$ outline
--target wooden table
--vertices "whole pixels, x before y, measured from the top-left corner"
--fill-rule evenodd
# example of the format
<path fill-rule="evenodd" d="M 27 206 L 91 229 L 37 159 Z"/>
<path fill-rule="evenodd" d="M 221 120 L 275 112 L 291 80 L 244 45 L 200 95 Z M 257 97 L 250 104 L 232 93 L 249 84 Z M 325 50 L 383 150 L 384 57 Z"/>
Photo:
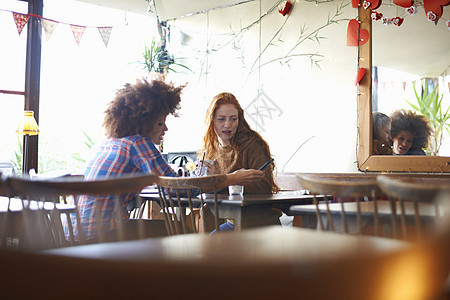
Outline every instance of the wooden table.
<path fill-rule="evenodd" d="M 240 263 L 249 264 L 262 262 L 266 263 L 273 262 L 307 262 L 311 260 L 324 261 L 331 258 L 335 255 L 356 253 L 360 251 L 369 251 L 369 249 L 376 249 L 382 252 L 405 247 L 407 243 L 388 239 L 372 237 L 357 237 L 349 235 L 343 235 L 327 232 L 315 232 L 310 230 L 298 228 L 275 226 L 260 227 L 238 232 L 227 232 L 215 235 L 201 234 L 188 234 L 152 239 L 97 244 L 47 250 L 43 253 L 73 257 L 128 261 L 173 261 L 190 263 L 197 262 L 202 262 L 220 265 L 231 263 L 236 266 Z"/>
<path fill-rule="evenodd" d="M 317 223 L 317 211 L 315 205 L 295 205 L 290 207 L 290 211 L 292 215 L 301 217 L 305 225 L 304 227 L 309 228 L 316 227 Z M 436 208 L 434 204 L 430 203 L 418 203 L 419 211 L 421 222 L 425 225 L 432 224 L 436 217 Z M 386 224 L 390 225 L 392 220 L 392 211 L 390 202 L 386 200 L 377 200 L 377 205 L 380 223 L 380 225 Z M 362 222 L 368 226 L 372 226 L 374 218 L 374 201 L 369 201 L 367 202 L 360 202 Z M 348 223 L 356 223 L 357 211 L 357 206 L 356 202 L 344 202 L 344 208 Z M 415 213 L 414 208 L 414 203 L 405 201 L 404 204 L 406 224 L 414 224 Z M 329 208 L 331 216 L 335 219 L 341 219 L 341 203 L 330 203 Z M 396 223 L 400 225 L 401 221 L 400 216 L 401 206 L 400 202 L 396 200 L 394 208 L 396 217 Z M 326 204 L 321 203 L 319 206 L 320 213 L 324 221 L 327 212 L 326 208 Z"/>
<path fill-rule="evenodd" d="M 302 191 L 290 191 L 288 192 L 281 192 L 277 194 L 246 194 L 242 196 L 230 196 L 227 194 L 218 194 L 218 200 L 219 218 L 226 219 L 234 219 L 235 229 L 238 230 L 255 226 L 255 224 L 262 225 L 272 225 L 266 224 L 260 222 L 261 217 L 269 215 L 273 207 L 278 208 L 289 215 L 289 207 L 293 205 L 308 204 L 312 203 L 313 196 L 306 194 Z M 152 193 L 146 193 L 145 188 L 140 195 L 144 200 L 155 201 L 159 201 L 159 196 Z M 204 202 L 214 204 L 214 195 L 208 194 L 204 194 Z M 194 201 L 200 204 L 200 199 L 195 197 Z M 324 196 L 316 196 L 320 200 Z M 187 203 L 187 199 L 183 200 Z"/>
<path fill-rule="evenodd" d="M 122 299 L 127 297 L 140 298 L 157 297 L 163 299 L 193 298 L 198 299 L 268 299 L 291 298 L 323 299 L 393 299 L 400 292 L 407 300 L 412 296 L 420 299 L 433 298 L 428 296 L 441 290 L 448 271 L 446 257 L 430 248 L 417 247 L 408 243 L 373 237 L 360 237 L 296 228 L 283 228 L 278 225 L 236 232 L 227 232 L 215 235 L 195 234 L 113 243 L 97 244 L 50 250 L 39 253 L 10 253 L 0 252 L 0 262 L 3 271 L 0 280 L 4 287 L 1 294 L 6 298 L 26 298 L 33 295 L 44 295 L 50 299 L 63 295 L 76 299 L 89 297 Z M 419 254 L 421 263 L 416 263 Z"/>

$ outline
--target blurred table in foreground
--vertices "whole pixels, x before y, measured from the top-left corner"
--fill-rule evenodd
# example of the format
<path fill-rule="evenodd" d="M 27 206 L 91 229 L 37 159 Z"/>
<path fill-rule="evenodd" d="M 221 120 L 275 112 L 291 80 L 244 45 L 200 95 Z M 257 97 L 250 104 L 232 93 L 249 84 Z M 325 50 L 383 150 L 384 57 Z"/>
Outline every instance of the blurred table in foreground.
<path fill-rule="evenodd" d="M 405 247 L 405 243 L 388 239 L 368 237 L 358 238 L 354 236 L 329 233 L 296 228 L 284 228 L 280 226 L 269 226 L 265 227 L 232 233 L 228 232 L 213 235 L 203 234 L 188 234 L 157 239 L 150 239 L 113 243 L 97 244 L 50 250 L 44 252 L 58 255 L 87 258 L 120 260 L 127 261 L 185 261 L 186 263 L 205 262 L 217 265 L 244 263 L 273 263 L 310 262 L 316 260 L 324 261 L 340 254 L 348 254 L 369 251 L 377 251 L 384 252 Z"/>
<path fill-rule="evenodd" d="M 374 237 L 361 237 L 277 226 L 259 228 L 213 235 L 199 234 L 179 235 L 170 237 L 113 243 L 97 244 L 51 250 L 39 253 L 0 252 L 0 261 L 2 265 L 1 284 L 6 287 L 2 292 L 3 297 L 13 296 L 20 298 L 29 295 L 46 295 L 49 299 L 64 295 L 69 298 L 86 297 L 118 298 L 135 297 L 160 297 L 164 299 L 194 298 L 199 299 L 278 299 L 282 297 L 321 299 L 421 299 L 432 298 L 441 292 L 448 272 L 446 257 L 439 249 L 430 245 L 418 245 Z"/>

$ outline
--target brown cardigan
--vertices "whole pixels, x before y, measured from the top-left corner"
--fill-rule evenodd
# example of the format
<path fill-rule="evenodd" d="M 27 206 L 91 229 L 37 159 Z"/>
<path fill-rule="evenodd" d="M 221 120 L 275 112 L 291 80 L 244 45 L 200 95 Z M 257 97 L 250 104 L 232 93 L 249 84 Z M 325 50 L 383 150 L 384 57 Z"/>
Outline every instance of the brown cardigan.
<path fill-rule="evenodd" d="M 230 173 L 242 168 L 247 169 L 258 169 L 266 162 L 271 159 L 264 143 L 252 134 L 248 133 L 249 134 L 241 134 L 236 137 L 237 139 L 238 149 L 234 150 L 229 147 L 220 147 L 218 151 L 218 155 L 216 158 L 218 165 L 219 173 L 224 174 Z M 265 169 L 265 177 L 261 182 L 246 185 L 244 189 L 244 193 L 272 193 L 278 189 L 274 182 L 272 165 Z"/>

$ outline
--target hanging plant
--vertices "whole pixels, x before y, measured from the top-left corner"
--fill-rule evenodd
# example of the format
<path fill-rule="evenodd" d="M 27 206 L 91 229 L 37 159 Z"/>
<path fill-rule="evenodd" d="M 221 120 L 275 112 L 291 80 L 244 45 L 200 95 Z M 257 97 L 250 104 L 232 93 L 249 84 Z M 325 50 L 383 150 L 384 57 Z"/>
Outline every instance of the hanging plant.
<path fill-rule="evenodd" d="M 168 71 L 177 72 L 177 71 L 173 69 L 173 66 L 178 66 L 187 70 L 191 71 L 188 67 L 182 64 L 176 62 L 176 59 L 171 55 L 170 55 L 165 46 L 159 46 L 156 42 L 153 38 L 150 46 L 144 45 L 144 51 L 142 54 L 142 60 L 134 62 L 140 64 L 147 73 L 155 72 L 160 73 L 167 73 Z"/>

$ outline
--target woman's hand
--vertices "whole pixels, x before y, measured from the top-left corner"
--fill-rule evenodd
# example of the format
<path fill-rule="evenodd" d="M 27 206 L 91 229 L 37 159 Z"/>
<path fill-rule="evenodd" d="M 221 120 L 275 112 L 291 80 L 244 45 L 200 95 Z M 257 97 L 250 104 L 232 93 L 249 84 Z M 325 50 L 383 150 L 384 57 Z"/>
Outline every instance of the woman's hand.
<path fill-rule="evenodd" d="M 209 175 L 213 175 L 218 174 L 218 171 L 216 159 L 213 159 L 215 160 L 211 163 L 207 161 L 203 161 L 203 165 L 207 167 L 207 174 Z"/>
<path fill-rule="evenodd" d="M 258 182 L 264 178 L 264 171 L 261 171 L 253 169 L 239 169 L 234 172 L 227 175 L 228 180 L 227 181 L 227 185 L 244 185 L 256 182 Z"/>

